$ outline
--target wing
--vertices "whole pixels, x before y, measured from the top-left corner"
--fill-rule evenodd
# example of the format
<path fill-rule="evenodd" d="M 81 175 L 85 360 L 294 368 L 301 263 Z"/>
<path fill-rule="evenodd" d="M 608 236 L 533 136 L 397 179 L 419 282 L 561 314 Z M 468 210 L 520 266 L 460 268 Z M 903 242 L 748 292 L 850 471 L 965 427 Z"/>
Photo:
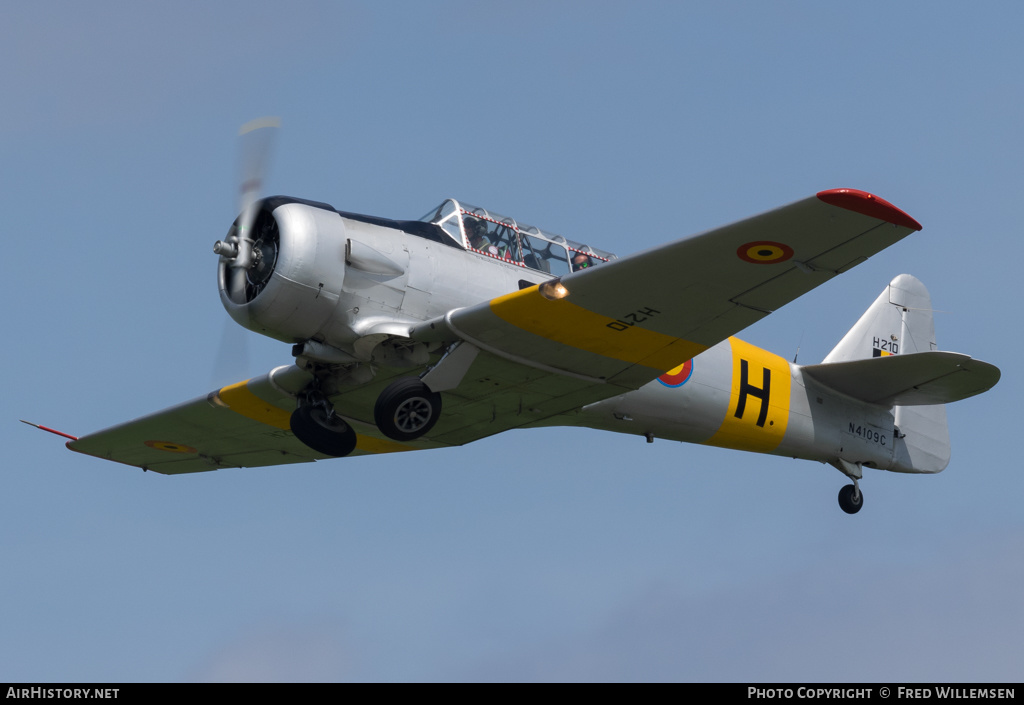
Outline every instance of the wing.
<path fill-rule="evenodd" d="M 922 227 L 913 218 L 886 201 L 862 191 L 839 188 L 698 236 L 681 240 L 450 313 L 412 329 L 410 336 L 424 340 L 460 341 L 478 353 L 454 362 L 443 361 L 423 379 L 435 390 L 446 390 L 445 415 L 430 437 L 455 444 L 518 426 L 535 425 L 554 415 L 640 387 Z"/>
<path fill-rule="evenodd" d="M 71 450 L 165 474 L 175 474 L 208 471 L 232 467 L 255 467 L 315 461 L 329 457 L 314 451 L 295 438 L 289 429 L 289 417 L 295 406 L 295 394 L 310 381 L 311 375 L 293 366 L 279 367 L 263 376 L 225 387 L 183 404 L 71 441 L 67 445 Z M 358 439 L 354 455 L 385 453 L 429 447 L 426 443 L 402 444 L 375 435 L 375 429 L 353 420 Z"/>
<path fill-rule="evenodd" d="M 894 206 L 865 192 L 842 189 L 822 192 L 813 197 L 740 222 L 563 277 L 558 284 L 535 286 L 468 308 L 460 309 L 413 329 L 412 337 L 461 339 L 509 361 L 633 390 L 748 326 L 792 300 L 863 261 L 922 226 Z"/>

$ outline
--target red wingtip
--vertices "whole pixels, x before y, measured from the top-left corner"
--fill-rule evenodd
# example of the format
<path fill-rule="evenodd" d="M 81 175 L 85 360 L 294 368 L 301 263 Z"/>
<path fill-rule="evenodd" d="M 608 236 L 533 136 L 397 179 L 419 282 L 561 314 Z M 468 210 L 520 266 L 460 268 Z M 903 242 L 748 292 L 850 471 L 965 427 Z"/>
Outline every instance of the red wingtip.
<path fill-rule="evenodd" d="M 842 208 L 918 231 L 922 229 L 920 223 L 903 211 L 887 201 L 867 192 L 854 189 L 832 189 L 819 192 L 816 196 L 825 203 Z"/>

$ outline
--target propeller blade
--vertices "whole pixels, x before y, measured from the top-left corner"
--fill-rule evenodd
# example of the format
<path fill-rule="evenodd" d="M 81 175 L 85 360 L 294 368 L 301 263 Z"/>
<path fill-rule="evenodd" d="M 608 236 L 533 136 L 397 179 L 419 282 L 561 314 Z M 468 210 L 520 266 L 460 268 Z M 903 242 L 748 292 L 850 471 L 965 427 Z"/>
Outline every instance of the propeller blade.
<path fill-rule="evenodd" d="M 249 122 L 242 126 L 239 133 L 241 139 L 240 152 L 240 188 L 238 240 L 238 252 L 232 266 L 242 270 L 248 269 L 253 264 L 252 241 L 252 228 L 256 213 L 255 207 L 261 195 L 264 180 L 277 129 L 280 125 L 280 119 L 276 117 L 264 117 Z"/>
<path fill-rule="evenodd" d="M 214 356 L 210 374 L 210 380 L 211 388 L 217 388 L 245 378 L 251 375 L 249 333 L 230 318 L 224 317 L 220 342 Z"/>

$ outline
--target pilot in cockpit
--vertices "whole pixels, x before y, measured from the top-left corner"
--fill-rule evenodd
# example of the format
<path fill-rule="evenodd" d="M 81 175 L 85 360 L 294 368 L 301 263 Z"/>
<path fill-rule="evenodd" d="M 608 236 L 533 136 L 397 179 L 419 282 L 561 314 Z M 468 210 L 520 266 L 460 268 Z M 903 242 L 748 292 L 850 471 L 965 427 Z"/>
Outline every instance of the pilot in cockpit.
<path fill-rule="evenodd" d="M 487 229 L 485 223 L 478 219 L 468 217 L 464 219 L 464 223 L 470 247 L 478 251 L 487 253 L 496 256 L 500 256 L 500 250 L 487 238 Z"/>
<path fill-rule="evenodd" d="M 467 236 L 467 240 L 472 248 L 479 250 L 484 250 L 489 243 L 486 237 L 486 228 L 482 222 L 475 218 L 466 217 L 464 220 L 464 226 Z"/>
<path fill-rule="evenodd" d="M 572 268 L 574 272 L 591 267 L 593 263 L 589 255 L 581 252 L 575 252 L 572 261 Z"/>

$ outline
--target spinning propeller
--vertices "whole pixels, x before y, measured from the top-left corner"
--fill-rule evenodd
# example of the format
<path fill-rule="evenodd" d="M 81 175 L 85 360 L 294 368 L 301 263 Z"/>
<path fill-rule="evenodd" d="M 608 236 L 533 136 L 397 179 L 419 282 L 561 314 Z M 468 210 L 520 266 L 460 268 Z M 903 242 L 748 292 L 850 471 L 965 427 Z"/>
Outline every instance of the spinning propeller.
<path fill-rule="evenodd" d="M 279 118 L 267 117 L 251 121 L 240 128 L 239 163 L 239 189 L 238 216 L 224 240 L 215 242 L 214 253 L 221 256 L 221 284 L 228 299 L 237 306 L 230 316 L 245 327 L 250 314 L 245 304 L 252 300 L 270 278 L 276 263 L 279 241 L 275 228 L 267 228 L 268 223 L 273 224 L 273 218 L 258 219 L 258 206 L 273 145 L 280 123 Z M 214 359 L 211 383 L 219 385 L 249 369 L 248 335 L 230 319 L 226 317 L 222 338 Z"/>
<path fill-rule="evenodd" d="M 213 252 L 228 260 L 227 293 L 232 302 L 243 305 L 255 294 L 250 287 L 258 289 L 265 283 L 273 269 L 277 251 L 277 240 L 272 237 L 263 237 L 257 221 L 258 203 L 276 131 L 281 125 L 278 117 L 265 117 L 246 123 L 240 130 L 240 184 L 239 215 L 234 226 L 224 241 L 216 241 Z"/>

